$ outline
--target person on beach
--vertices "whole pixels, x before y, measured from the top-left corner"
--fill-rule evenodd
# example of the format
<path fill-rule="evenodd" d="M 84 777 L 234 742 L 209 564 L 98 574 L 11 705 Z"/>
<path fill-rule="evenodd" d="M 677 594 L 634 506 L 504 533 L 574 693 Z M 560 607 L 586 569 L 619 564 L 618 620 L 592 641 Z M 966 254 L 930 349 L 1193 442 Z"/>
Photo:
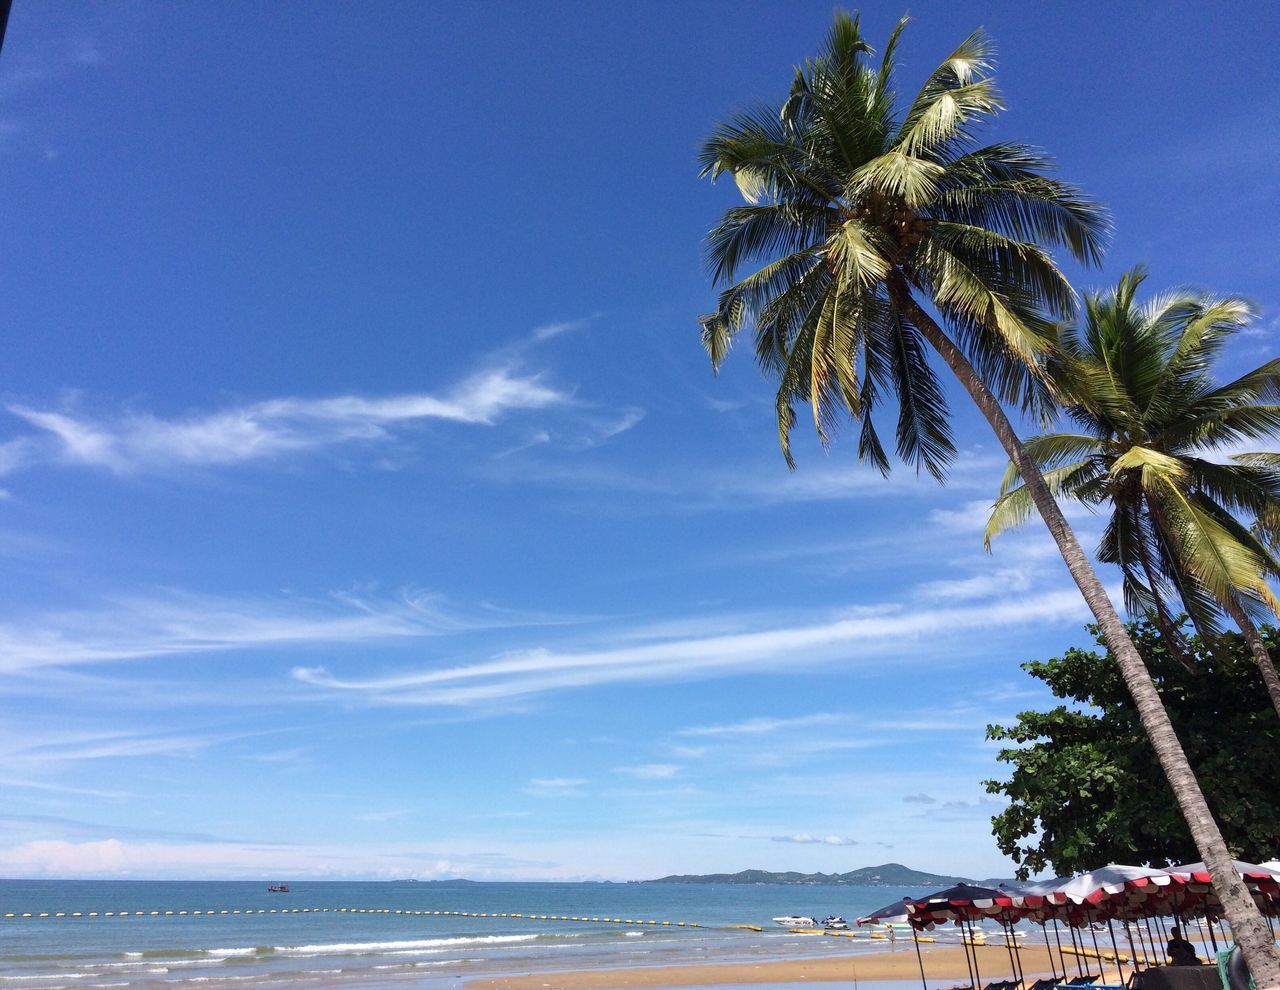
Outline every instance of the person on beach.
<path fill-rule="evenodd" d="M 1193 965 L 1200 965 L 1201 961 L 1197 955 L 1193 945 L 1188 941 L 1180 936 L 1180 930 L 1173 926 L 1170 930 L 1170 936 L 1166 950 L 1170 965 L 1178 966 Z"/>

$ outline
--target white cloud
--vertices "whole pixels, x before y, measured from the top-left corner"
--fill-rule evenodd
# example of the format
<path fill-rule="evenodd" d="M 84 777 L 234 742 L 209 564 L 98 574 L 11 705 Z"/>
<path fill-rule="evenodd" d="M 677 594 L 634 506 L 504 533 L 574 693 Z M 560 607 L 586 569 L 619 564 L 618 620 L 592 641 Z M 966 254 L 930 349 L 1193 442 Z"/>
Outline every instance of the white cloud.
<path fill-rule="evenodd" d="M 394 428 L 429 420 L 488 426 L 512 411 L 541 409 L 570 401 L 568 395 L 549 385 L 538 375 L 517 375 L 509 368 L 494 368 L 467 378 L 441 395 L 409 394 L 374 398 L 346 395 L 315 399 L 283 397 L 184 418 L 167 419 L 145 413 L 98 420 L 68 412 L 11 405 L 9 411 L 57 440 L 57 458 L 69 463 L 102 468 L 118 473 L 165 470 L 185 466 L 214 466 L 238 464 L 352 442 L 373 443 L 389 439 Z M 30 438 L 19 438 L 0 447 L 0 471 L 12 470 L 34 459 Z"/>
<path fill-rule="evenodd" d="M 29 438 L 18 438 L 0 444 L 0 477 L 11 473 L 26 465 L 32 458 L 35 451 L 35 445 Z"/>
<path fill-rule="evenodd" d="M 807 833 L 799 833 L 792 835 L 770 837 L 771 841 L 784 843 L 807 844 L 823 844 L 833 846 L 850 846 L 859 844 L 856 839 L 834 835 L 820 836 L 814 836 Z"/>
<path fill-rule="evenodd" d="M 52 733 L 46 731 L 43 735 L 0 738 L 0 757 L 9 768 L 48 768 L 75 762 L 108 759 L 152 757 L 189 758 L 217 746 L 262 733 L 222 733 L 218 734 L 183 732 L 74 732 Z"/>
<path fill-rule="evenodd" d="M 393 810 L 363 813 L 356 816 L 357 821 L 369 823 L 384 823 L 405 817 L 413 813 L 408 809 L 397 809 Z"/>
<path fill-rule="evenodd" d="M 734 724 L 693 727 L 680 730 L 677 734 L 687 736 L 752 736 L 769 734 L 783 730 L 789 730 L 847 722 L 847 716 L 823 713 L 789 718 L 773 718 L 761 717 L 749 719 Z"/>
<path fill-rule="evenodd" d="M 440 879 L 467 876 L 477 879 L 507 879 L 522 872 L 542 879 L 564 874 L 561 864 L 534 862 L 500 854 L 474 851 L 443 853 L 402 844 L 364 847 L 216 841 L 198 842 L 127 841 L 115 837 L 82 841 L 43 839 L 0 848 L 0 875 L 38 877 L 239 878 L 246 876 L 332 878 L 402 878 Z"/>
<path fill-rule="evenodd" d="M 856 664 L 871 659 L 882 660 L 885 651 L 926 659 L 943 644 L 929 645 L 936 638 L 952 639 L 959 634 L 1021 625 L 1078 622 L 1089 614 L 1077 591 L 1070 589 L 960 607 L 903 609 L 895 604 L 887 615 L 844 618 L 798 626 L 577 651 L 533 647 L 508 652 L 480 662 L 450 664 L 383 677 L 343 678 L 321 667 L 294 667 L 293 676 L 302 683 L 333 692 L 355 694 L 370 702 L 401 705 L 474 706 L 506 702 L 550 692 L 608 684 L 697 679 L 755 670 L 776 670 L 781 663 L 793 670 L 837 662 Z"/>
<path fill-rule="evenodd" d="M 557 777 L 555 778 L 532 778 L 524 789 L 524 793 L 534 796 L 543 797 L 560 797 L 581 796 L 583 792 L 581 788 L 589 782 L 583 778 L 571 778 Z"/>
<path fill-rule="evenodd" d="M 540 343 L 582 328 L 588 325 L 602 314 L 597 313 L 587 317 L 572 320 L 552 322 L 538 326 L 531 331 L 530 338 L 533 342 Z"/>
<path fill-rule="evenodd" d="M 172 592 L 149 598 L 137 597 L 121 598 L 100 609 L 43 614 L 28 621 L 0 623 L 0 672 L 35 668 L 247 648 L 327 643 L 354 643 L 433 636 L 478 629 L 564 621 L 559 618 L 487 607 L 468 609 L 453 608 L 438 595 L 410 588 L 390 600 L 351 592 L 337 593 L 319 601 L 283 598 L 263 600 L 240 599 Z"/>
<path fill-rule="evenodd" d="M 961 601 L 992 597 L 999 594 L 1007 594 L 1026 591 L 1032 586 L 1031 576 L 1026 570 L 1013 568 L 999 568 L 990 573 L 975 575 L 965 578 L 936 580 L 922 583 L 915 590 L 921 599 L 933 601 Z"/>
<path fill-rule="evenodd" d="M 631 429 L 642 421 L 646 414 L 644 410 L 637 407 L 632 407 L 625 410 L 618 419 L 602 427 L 598 442 L 603 442 L 619 435 Z"/>
<path fill-rule="evenodd" d="M 680 773 L 682 767 L 672 764 L 666 764 L 652 763 L 643 765 L 615 768 L 615 772 L 623 775 L 646 780 L 662 780 L 674 778 Z"/>

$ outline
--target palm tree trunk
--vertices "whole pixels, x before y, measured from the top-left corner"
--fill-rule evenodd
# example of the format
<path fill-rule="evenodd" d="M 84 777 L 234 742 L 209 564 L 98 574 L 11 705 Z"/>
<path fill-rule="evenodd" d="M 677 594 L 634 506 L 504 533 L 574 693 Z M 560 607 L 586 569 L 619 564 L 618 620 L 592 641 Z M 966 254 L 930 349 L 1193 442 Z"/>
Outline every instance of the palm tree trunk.
<path fill-rule="evenodd" d="M 1228 600 L 1223 606 L 1240 629 L 1260 670 L 1266 688 L 1278 715 L 1280 715 L 1280 675 L 1278 675 L 1266 646 L 1258 629 L 1235 600 Z"/>
<path fill-rule="evenodd" d="M 1210 873 L 1213 886 L 1259 990 L 1280 990 L 1280 951 L 1232 863 L 1230 855 L 1143 660 L 1032 458 L 1028 455 L 999 403 L 960 350 L 913 298 L 904 276 L 891 274 L 890 289 L 893 299 L 942 357 L 980 409 L 1021 475 L 1071 574 L 1102 631 L 1135 704 L 1143 726 L 1183 814 L 1192 837 Z"/>

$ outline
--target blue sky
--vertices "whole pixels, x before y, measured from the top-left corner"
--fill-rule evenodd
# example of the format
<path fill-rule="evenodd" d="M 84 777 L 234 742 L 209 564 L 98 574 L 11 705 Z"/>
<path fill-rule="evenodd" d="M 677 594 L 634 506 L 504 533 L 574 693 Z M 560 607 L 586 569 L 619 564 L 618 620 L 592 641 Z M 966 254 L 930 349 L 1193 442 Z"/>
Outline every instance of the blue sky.
<path fill-rule="evenodd" d="M 747 868 L 841 871 L 890 860 L 978 877 L 1009 872 L 988 831 L 994 805 L 979 781 L 999 771 L 982 729 L 1046 698 L 1016 665 L 1084 640 L 1085 612 L 1038 523 L 983 552 L 980 533 L 1004 458 L 956 396 L 960 456 L 946 489 L 901 468 L 886 482 L 839 440 L 828 454 L 801 433 L 793 475 L 776 451 L 771 390 L 744 351 L 714 378 L 698 345 L 696 318 L 714 299 L 699 264 L 699 239 L 736 193 L 696 179 L 696 146 L 715 120 L 755 98 L 778 98 L 830 23 L 830 2 L 474 4 L 42 5 L 17 0 L 0 64 L 0 170 L 8 204 L 0 231 L 0 584 L 0 876 L 631 878 Z M 1253 297 L 1264 315 L 1229 357 L 1242 368 L 1275 354 L 1274 222 L 1277 215 L 1277 12 L 1258 7 L 932 3 L 915 7 L 901 65 L 905 91 L 980 23 L 1000 44 L 999 78 L 1011 107 L 993 134 L 1041 144 L 1114 213 L 1117 233 L 1103 271 L 1076 273 L 1083 288 L 1106 284 L 1141 259 L 1158 287 L 1190 282 Z M 877 4 L 863 13 L 869 36 L 883 40 L 901 8 Z M 1076 513 L 1087 546 L 1100 527 Z"/>

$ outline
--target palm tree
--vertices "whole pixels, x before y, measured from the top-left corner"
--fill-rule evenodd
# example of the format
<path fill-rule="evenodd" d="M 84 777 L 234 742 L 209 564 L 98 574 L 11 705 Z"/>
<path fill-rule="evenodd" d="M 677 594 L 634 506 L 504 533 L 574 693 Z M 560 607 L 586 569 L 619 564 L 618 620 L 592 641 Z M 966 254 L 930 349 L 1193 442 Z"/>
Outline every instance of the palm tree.
<path fill-rule="evenodd" d="M 1098 261 L 1109 225 L 1102 210 L 1075 189 L 1051 176 L 1049 158 L 1020 144 L 978 144 L 975 128 L 1002 108 L 990 74 L 991 46 L 982 32 L 974 32 L 930 76 L 901 114 L 893 87 L 894 57 L 906 19 L 893 31 L 877 67 L 855 17 L 839 13 L 821 54 L 797 69 L 791 92 L 780 108 L 762 105 L 716 126 L 700 154 L 703 176 L 732 175 L 747 204 L 728 210 L 707 238 L 708 263 L 715 283 L 723 286 L 716 312 L 701 319 L 704 343 L 717 367 L 739 330 L 753 328 L 757 358 L 778 380 L 778 429 L 786 459 L 797 399 L 809 404 L 823 441 L 845 413 L 860 424 L 859 454 L 886 471 L 889 463 L 872 419 L 873 407 L 891 390 L 898 404 L 896 447 L 901 458 L 941 479 L 953 452 L 945 399 L 926 352 L 934 350 L 976 403 L 1017 468 L 1110 647 L 1260 988 L 1280 990 L 1280 954 L 1237 873 L 1148 672 L 1052 494 L 1003 411 L 1001 400 L 1043 417 L 1053 404 L 1043 365 L 1055 337 L 1053 322 L 1075 311 L 1075 295 L 1043 246 L 1063 247 L 1082 262 Z M 739 279 L 747 264 L 763 266 Z"/>
<path fill-rule="evenodd" d="M 1258 441 L 1280 432 L 1280 406 L 1269 401 L 1280 397 L 1280 360 L 1273 360 L 1218 388 L 1210 376 L 1210 367 L 1231 334 L 1247 326 L 1255 314 L 1248 302 L 1187 291 L 1167 293 L 1140 307 L 1134 300 L 1146 271 L 1140 267 L 1122 277 L 1115 291 L 1089 299 L 1083 325 L 1064 331 L 1050 370 L 1068 415 L 1082 432 L 1046 434 L 1023 443 L 1052 490 L 1093 506 L 1111 504 L 1111 517 L 1097 552 L 1098 560 L 1121 566 L 1128 611 L 1153 617 L 1171 648 L 1182 652 L 1172 602 L 1179 602 L 1203 636 L 1216 636 L 1221 611 L 1231 616 L 1246 638 L 1279 715 L 1280 681 L 1253 617 L 1280 610 L 1265 577 L 1280 573 L 1280 565 L 1256 533 L 1241 524 L 1236 515 L 1265 520 L 1280 509 L 1280 458 L 1272 454 L 1239 454 L 1222 463 L 1205 458 L 1205 452 L 1243 441 Z M 1011 464 L 992 513 L 985 540 L 1025 520 L 1034 508 L 1017 468 Z"/>

